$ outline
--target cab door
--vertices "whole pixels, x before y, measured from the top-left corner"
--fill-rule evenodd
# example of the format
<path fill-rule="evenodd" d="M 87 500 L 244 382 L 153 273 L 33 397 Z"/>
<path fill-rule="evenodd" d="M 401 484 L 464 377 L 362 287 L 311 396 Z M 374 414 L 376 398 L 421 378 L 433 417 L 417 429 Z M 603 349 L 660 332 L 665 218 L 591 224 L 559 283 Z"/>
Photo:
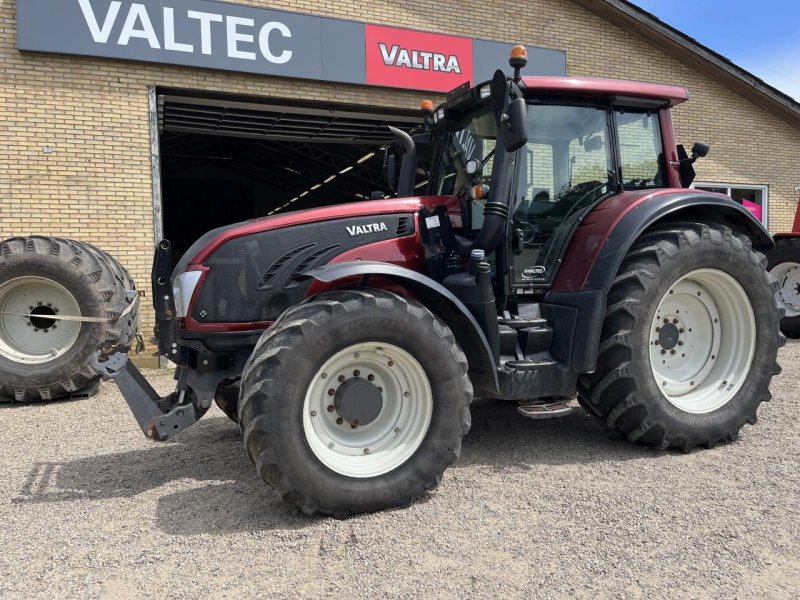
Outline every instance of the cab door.
<path fill-rule="evenodd" d="M 550 283 L 563 250 L 563 237 L 570 232 L 584 210 L 613 189 L 612 163 L 613 159 L 608 131 L 608 110 L 602 107 L 535 104 L 529 107 L 529 141 L 522 151 L 518 179 L 517 201 L 512 220 L 512 283 L 513 287 L 544 286 Z"/>

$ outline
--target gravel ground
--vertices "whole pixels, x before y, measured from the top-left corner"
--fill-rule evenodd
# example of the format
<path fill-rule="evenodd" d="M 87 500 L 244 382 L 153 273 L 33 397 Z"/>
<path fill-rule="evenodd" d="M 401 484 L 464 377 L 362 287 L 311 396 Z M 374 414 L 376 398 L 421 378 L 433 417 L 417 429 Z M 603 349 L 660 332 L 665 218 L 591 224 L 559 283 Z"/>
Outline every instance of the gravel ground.
<path fill-rule="evenodd" d="M 794 341 L 780 351 L 784 372 L 773 381 L 774 400 L 761 408 L 758 426 L 745 428 L 737 444 L 689 453 L 657 452 L 613 438 L 580 411 L 560 420 L 532 421 L 518 416 L 512 404 L 480 400 L 473 405 L 473 426 L 458 464 L 447 472 L 440 487 L 410 508 L 340 520 L 305 517 L 281 501 L 257 476 L 241 445 L 238 429 L 216 409 L 172 442 L 157 445 L 142 437 L 114 384 L 106 384 L 92 400 L 0 406 L 3 455 L 0 482 L 0 598 L 278 597 L 585 597 L 790 598 L 800 594 L 800 400 L 797 395 L 800 343 Z M 153 370 L 147 377 L 162 393 L 171 389 L 171 376 Z"/>

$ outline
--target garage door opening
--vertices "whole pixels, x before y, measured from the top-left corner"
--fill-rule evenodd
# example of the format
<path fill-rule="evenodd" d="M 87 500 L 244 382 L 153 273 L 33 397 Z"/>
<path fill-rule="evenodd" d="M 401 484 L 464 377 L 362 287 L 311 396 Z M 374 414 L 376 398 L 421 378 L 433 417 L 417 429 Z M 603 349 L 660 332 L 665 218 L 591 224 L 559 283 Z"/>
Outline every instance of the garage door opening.
<path fill-rule="evenodd" d="M 391 195 L 385 176 L 383 147 L 392 140 L 389 124 L 409 132 L 420 127 L 421 117 L 413 111 L 371 111 L 363 107 L 257 102 L 236 97 L 201 97 L 178 92 L 159 91 L 158 104 L 164 237 L 173 243 L 173 259 L 177 260 L 199 236 L 213 228 L 250 219 L 291 211 L 365 200 L 375 192 Z M 424 187 L 426 167 L 423 160 L 418 171 L 418 190 Z"/>

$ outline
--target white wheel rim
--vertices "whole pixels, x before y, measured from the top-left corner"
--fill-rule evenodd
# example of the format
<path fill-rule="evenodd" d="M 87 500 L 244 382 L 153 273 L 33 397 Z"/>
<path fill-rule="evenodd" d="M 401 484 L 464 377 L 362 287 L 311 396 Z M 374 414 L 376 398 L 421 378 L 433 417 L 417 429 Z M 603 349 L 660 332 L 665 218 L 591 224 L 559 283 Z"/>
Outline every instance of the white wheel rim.
<path fill-rule="evenodd" d="M 306 439 L 315 456 L 327 467 L 340 474 L 355 478 L 375 477 L 390 472 L 405 463 L 420 446 L 429 428 L 433 409 L 433 399 L 430 384 L 424 369 L 412 355 L 397 346 L 380 342 L 353 345 L 342 350 L 327 360 L 314 376 L 305 396 L 303 415 L 303 426 Z M 336 409 L 331 391 L 335 393 L 344 382 L 355 377 L 365 379 L 381 390 L 382 406 L 378 415 L 370 423 L 353 428 Z"/>
<path fill-rule="evenodd" d="M 58 321 L 46 317 L 55 315 L 72 316 L 81 316 L 80 309 L 75 297 L 63 286 L 53 281 L 38 277 L 19 277 L 0 284 L 0 355 L 16 362 L 30 364 L 41 364 L 52 360 L 66 353 L 74 345 L 80 331 L 81 323 L 73 321 Z"/>
<path fill-rule="evenodd" d="M 756 333 L 755 316 L 747 294 L 740 284 L 728 273 L 714 269 L 699 269 L 682 276 L 670 288 L 659 303 L 650 331 L 649 355 L 652 373 L 661 392 L 671 404 L 686 412 L 697 414 L 709 413 L 727 404 L 741 388 L 749 374 L 755 348 Z"/>
<path fill-rule="evenodd" d="M 769 273 L 778 281 L 780 287 L 778 291 L 777 297 L 781 305 L 785 310 L 785 317 L 795 317 L 800 316 L 800 264 L 793 262 L 787 262 L 776 265 Z"/>

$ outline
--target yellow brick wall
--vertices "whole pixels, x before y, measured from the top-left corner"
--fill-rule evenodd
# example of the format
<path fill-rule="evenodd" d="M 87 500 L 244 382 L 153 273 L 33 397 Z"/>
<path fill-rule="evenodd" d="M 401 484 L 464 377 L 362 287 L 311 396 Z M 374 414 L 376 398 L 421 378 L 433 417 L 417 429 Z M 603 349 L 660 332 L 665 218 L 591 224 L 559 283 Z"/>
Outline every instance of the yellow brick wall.
<path fill-rule="evenodd" d="M 16 51 L 15 1 L 0 1 L 0 238 L 18 234 L 48 234 L 74 237 L 97 244 L 119 258 L 142 287 L 147 288 L 154 236 L 150 166 L 147 86 L 154 85 L 294 98 L 299 88 L 294 80 L 109 60 L 26 54 Z M 241 3 L 320 15 L 547 47 L 566 50 L 568 74 L 636 79 L 682 85 L 691 89 L 692 101 L 675 109 L 676 138 L 689 147 L 695 139 L 711 143 L 712 153 L 697 165 L 698 180 L 769 185 L 770 230 L 788 229 L 794 213 L 794 187 L 800 183 L 800 139 L 798 130 L 702 74 L 567 0 L 535 0 L 514 4 L 498 1 L 342 0 L 338 2 L 310 0 L 241 1 Z M 303 97 L 317 100 L 415 108 L 423 94 L 384 89 L 304 82 Z M 149 309 L 145 312 L 142 328 L 148 338 L 154 321 Z M 53 154 L 42 154 L 44 145 L 52 146 Z"/>

